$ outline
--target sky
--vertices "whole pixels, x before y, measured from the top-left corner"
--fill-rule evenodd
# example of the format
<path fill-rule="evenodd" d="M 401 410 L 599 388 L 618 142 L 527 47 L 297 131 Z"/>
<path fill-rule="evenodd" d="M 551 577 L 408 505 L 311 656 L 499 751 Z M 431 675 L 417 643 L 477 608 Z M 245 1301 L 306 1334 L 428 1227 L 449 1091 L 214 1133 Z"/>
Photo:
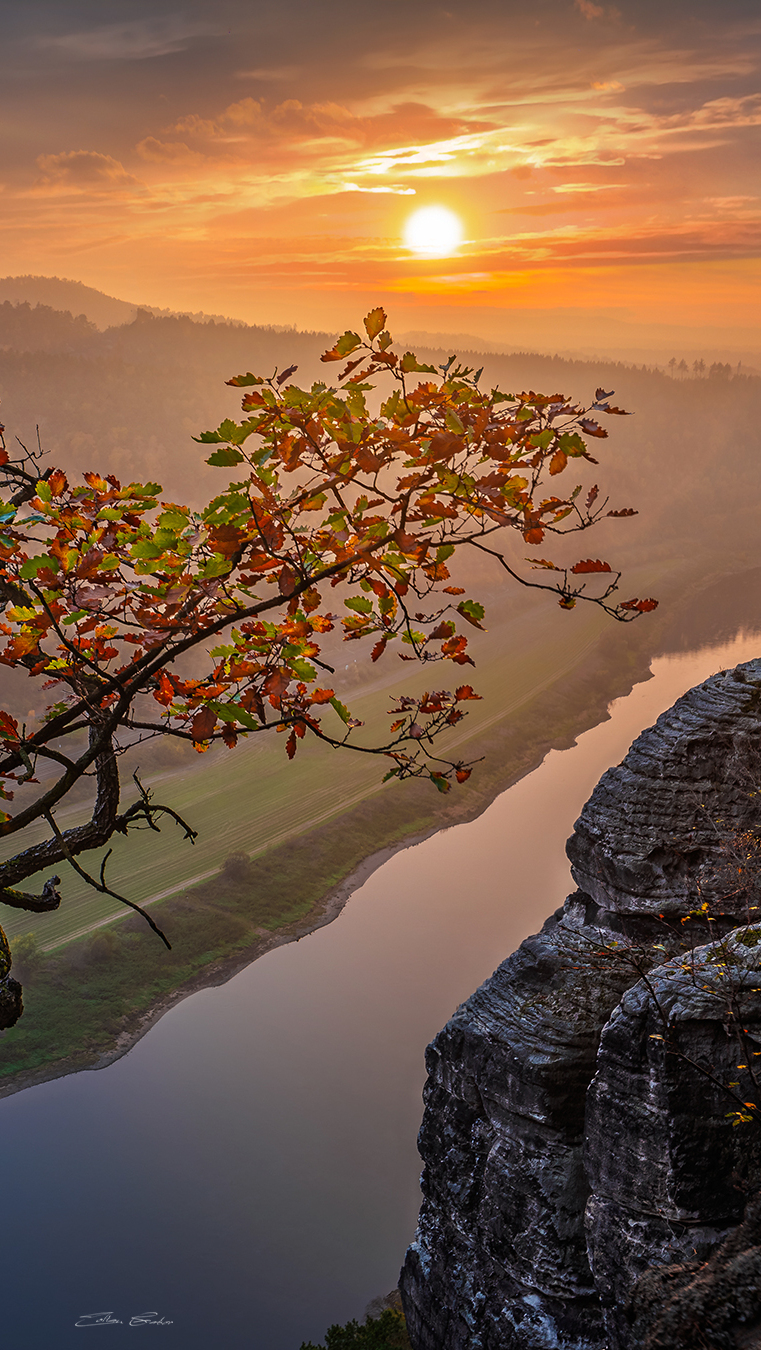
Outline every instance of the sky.
<path fill-rule="evenodd" d="M 79 280 L 125 299 L 267 323 L 333 330 L 356 325 L 367 308 L 384 302 L 394 329 L 469 332 L 492 342 L 557 349 L 759 350 L 761 227 L 761 12 L 757 0 L 530 0 L 473 0 L 448 7 L 428 0 L 222 0 L 171 4 L 2 0 L 0 215 L 3 275 L 44 274 Z M 412 212 L 434 206 L 454 212 L 463 240 L 443 256 L 420 253 L 404 242 Z"/>

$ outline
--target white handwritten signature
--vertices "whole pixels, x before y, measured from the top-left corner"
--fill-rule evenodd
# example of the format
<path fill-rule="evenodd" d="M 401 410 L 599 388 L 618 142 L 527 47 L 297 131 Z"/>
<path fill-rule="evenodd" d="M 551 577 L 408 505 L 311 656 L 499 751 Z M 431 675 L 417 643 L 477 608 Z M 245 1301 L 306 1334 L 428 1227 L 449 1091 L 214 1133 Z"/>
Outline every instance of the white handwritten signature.
<path fill-rule="evenodd" d="M 123 1320 L 115 1317 L 112 1311 L 87 1314 L 82 1314 L 74 1325 L 78 1327 L 101 1325 L 123 1325 Z M 156 1311 L 148 1311 L 130 1318 L 128 1326 L 152 1325 L 173 1325 L 172 1321 L 159 1316 Z"/>

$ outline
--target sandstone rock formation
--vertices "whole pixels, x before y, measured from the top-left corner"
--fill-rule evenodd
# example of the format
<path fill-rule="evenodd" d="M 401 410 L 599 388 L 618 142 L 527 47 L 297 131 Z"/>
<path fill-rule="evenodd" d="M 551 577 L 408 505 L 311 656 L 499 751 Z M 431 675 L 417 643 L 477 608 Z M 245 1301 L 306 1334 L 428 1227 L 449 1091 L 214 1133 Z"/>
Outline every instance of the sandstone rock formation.
<path fill-rule="evenodd" d="M 753 1045 L 761 1046 L 761 928 L 754 930 L 756 891 L 727 881 L 727 840 L 759 821 L 756 785 L 761 783 L 761 660 L 713 677 L 681 699 L 635 742 L 622 764 L 604 775 L 578 820 L 567 848 L 578 890 L 457 1012 L 428 1049 L 425 1114 L 420 1136 L 423 1200 L 417 1236 L 407 1255 L 400 1286 L 414 1350 L 633 1350 L 674 1298 L 698 1306 L 687 1288 L 740 1222 L 747 1197 L 761 1184 L 761 1129 L 735 1120 L 755 1091 Z M 752 1297 L 738 1303 L 716 1335 L 736 1335 L 754 1319 Z M 643 1295 L 652 1267 L 664 1272 L 659 1299 Z"/>

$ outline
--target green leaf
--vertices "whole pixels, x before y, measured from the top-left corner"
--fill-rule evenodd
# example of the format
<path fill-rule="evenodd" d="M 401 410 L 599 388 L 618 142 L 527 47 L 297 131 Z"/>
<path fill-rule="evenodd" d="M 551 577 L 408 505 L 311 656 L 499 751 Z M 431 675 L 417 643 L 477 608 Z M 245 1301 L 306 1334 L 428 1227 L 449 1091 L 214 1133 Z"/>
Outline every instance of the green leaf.
<path fill-rule="evenodd" d="M 222 703 L 215 701 L 209 701 L 206 706 L 216 713 L 217 717 L 222 721 L 229 723 L 238 722 L 247 729 L 255 731 L 259 729 L 259 723 L 244 709 L 235 703 Z"/>
<path fill-rule="evenodd" d="M 329 700 L 331 705 L 345 724 L 348 725 L 351 720 L 351 714 L 344 704 L 338 699 L 338 698 L 334 697 Z"/>
<path fill-rule="evenodd" d="M 216 450 L 206 461 L 209 465 L 226 467 L 243 462 L 244 457 L 239 450 L 230 447 Z"/>
<path fill-rule="evenodd" d="M 151 541 L 142 541 L 133 545 L 131 549 L 131 555 L 133 558 L 153 560 L 162 557 L 163 551 L 158 545 Z"/>
<path fill-rule="evenodd" d="M 219 555 L 215 555 L 206 564 L 199 574 L 200 579 L 210 579 L 227 574 L 232 568 L 232 562 Z"/>
<path fill-rule="evenodd" d="M 250 371 L 245 374 L 241 375 L 232 378 L 225 383 L 229 385 L 239 387 L 254 386 L 264 384 L 263 378 L 252 374 Z"/>
<path fill-rule="evenodd" d="M 352 331 L 347 330 L 338 340 L 335 346 L 335 349 L 340 357 L 348 355 L 361 345 L 361 339 L 359 335 Z"/>
<path fill-rule="evenodd" d="M 547 429 L 537 435 L 531 436 L 529 442 L 532 447 L 543 451 L 547 449 L 552 442 L 555 434 L 551 429 Z"/>
<path fill-rule="evenodd" d="M 52 500 L 52 493 L 48 484 L 41 480 L 36 485 L 36 494 L 42 501 L 49 502 Z"/>
<path fill-rule="evenodd" d="M 460 418 L 454 410 L 450 410 L 446 412 L 445 420 L 445 424 L 450 431 L 456 434 L 464 434 L 465 428 Z"/>
<path fill-rule="evenodd" d="M 558 443 L 561 450 L 569 457 L 580 457 L 586 453 L 586 447 L 585 443 L 579 434 L 575 433 L 564 433 L 559 436 Z"/>
<path fill-rule="evenodd" d="M 188 513 L 182 511 L 178 509 L 171 508 L 163 511 L 160 515 L 158 521 L 159 526 L 165 529 L 182 530 L 188 525 Z"/>
<path fill-rule="evenodd" d="M 291 661 L 291 668 L 297 678 L 305 682 L 316 679 L 316 670 L 309 662 L 301 658 L 299 658 Z"/>
<path fill-rule="evenodd" d="M 36 576 L 41 570 L 46 569 L 56 572 L 59 570 L 60 566 L 58 559 L 50 555 L 39 555 L 27 560 L 22 566 L 20 570 L 20 575 L 22 579 L 30 579 Z"/>
<path fill-rule="evenodd" d="M 420 363 L 412 352 L 407 352 L 402 357 L 400 363 L 400 369 L 405 373 L 417 372 L 424 373 L 436 373 L 434 366 Z"/>
<path fill-rule="evenodd" d="M 484 607 L 477 602 L 470 600 L 461 601 L 457 608 L 457 612 L 461 614 L 464 618 L 474 626 L 478 628 L 482 628 L 481 620 L 483 619 L 485 612 Z"/>
<path fill-rule="evenodd" d="M 368 599 L 361 596 L 351 597 L 344 601 L 345 607 L 361 614 L 368 614 L 372 613 L 373 607 L 372 602 Z"/>
<path fill-rule="evenodd" d="M 216 431 L 203 432 L 199 437 L 193 437 L 193 439 L 200 443 L 216 444 L 229 442 L 234 439 L 235 433 L 239 430 L 239 426 L 233 419 L 224 419 Z"/>
<path fill-rule="evenodd" d="M 441 793 L 447 793 L 450 789 L 451 786 L 448 780 L 439 774 L 431 773 L 430 776 L 432 781 Z"/>

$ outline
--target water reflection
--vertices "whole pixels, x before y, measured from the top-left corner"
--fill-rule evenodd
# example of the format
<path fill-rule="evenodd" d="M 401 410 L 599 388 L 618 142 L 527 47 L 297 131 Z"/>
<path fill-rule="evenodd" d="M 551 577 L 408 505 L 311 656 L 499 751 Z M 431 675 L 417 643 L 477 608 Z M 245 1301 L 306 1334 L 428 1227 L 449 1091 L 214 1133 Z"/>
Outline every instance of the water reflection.
<path fill-rule="evenodd" d="M 126 1058 L 105 1071 L 80 1074 L 29 1090 L 1 1103 L 5 1219 L 3 1320 L 7 1343 L 25 1349 L 80 1346 L 82 1338 L 134 1346 L 146 1338 L 174 1350 L 224 1345 L 225 1350 L 297 1350 L 304 1337 L 319 1341 L 328 1323 L 360 1315 L 368 1299 L 394 1286 L 418 1205 L 416 1149 L 425 1045 L 454 1009 L 565 896 L 569 882 L 563 844 L 602 770 L 621 759 L 633 737 L 687 688 L 723 667 L 758 654 L 758 638 L 740 638 L 722 648 L 656 660 L 653 678 L 613 705 L 610 720 L 581 736 L 575 748 L 550 754 L 540 768 L 498 799 L 479 820 L 450 830 L 393 857 L 357 891 L 337 921 L 300 942 L 272 952 L 222 988 L 203 991 L 168 1014 Z M 75 1328 L 82 1315 L 108 1311 L 119 1323 Z M 130 1318 L 149 1311 L 165 1321 L 160 1327 L 129 1326 Z"/>

